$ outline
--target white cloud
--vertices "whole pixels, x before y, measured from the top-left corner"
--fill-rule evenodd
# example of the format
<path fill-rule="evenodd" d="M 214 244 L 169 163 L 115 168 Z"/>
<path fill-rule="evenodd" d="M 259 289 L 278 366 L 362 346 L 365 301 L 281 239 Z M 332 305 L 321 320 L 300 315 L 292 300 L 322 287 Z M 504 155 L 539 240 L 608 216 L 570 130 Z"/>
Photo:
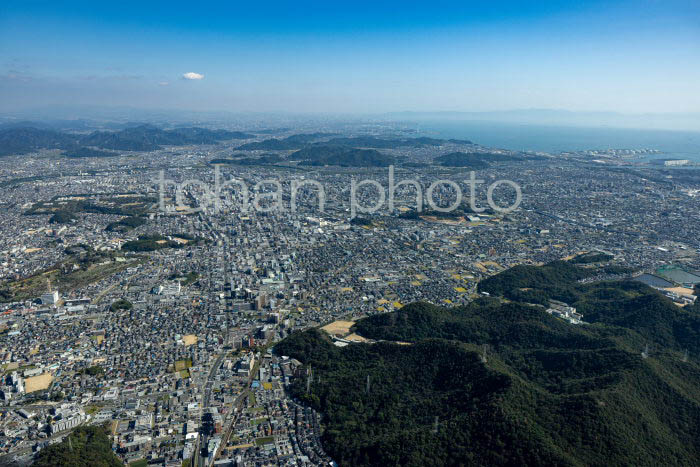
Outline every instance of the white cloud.
<path fill-rule="evenodd" d="M 193 72 L 189 72 L 184 74 L 183 73 L 183 78 L 189 80 L 201 80 L 205 77 L 203 76 L 205 75 L 197 73 Z"/>

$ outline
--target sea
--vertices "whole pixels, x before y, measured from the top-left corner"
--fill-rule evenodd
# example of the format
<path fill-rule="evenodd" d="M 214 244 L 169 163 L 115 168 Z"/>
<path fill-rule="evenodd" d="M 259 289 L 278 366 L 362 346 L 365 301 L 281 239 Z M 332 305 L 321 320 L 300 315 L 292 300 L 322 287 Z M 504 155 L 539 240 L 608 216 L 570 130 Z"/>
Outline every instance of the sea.
<path fill-rule="evenodd" d="M 556 153 L 567 151 L 605 149 L 657 149 L 662 154 L 644 155 L 648 159 L 687 159 L 700 163 L 700 132 L 661 130 L 654 130 L 602 127 L 551 126 L 483 121 L 453 121 L 428 120 L 416 122 L 416 128 L 421 135 L 439 138 L 468 139 L 480 145 L 511 150 L 530 151 L 538 151 Z"/>

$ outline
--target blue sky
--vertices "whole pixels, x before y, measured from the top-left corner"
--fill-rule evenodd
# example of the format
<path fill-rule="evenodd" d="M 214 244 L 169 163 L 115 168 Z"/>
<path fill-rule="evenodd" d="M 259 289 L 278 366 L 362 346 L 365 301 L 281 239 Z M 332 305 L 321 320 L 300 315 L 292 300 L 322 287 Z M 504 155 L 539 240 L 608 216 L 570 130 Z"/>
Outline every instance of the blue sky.
<path fill-rule="evenodd" d="M 7 0 L 0 5 L 0 112 L 46 106 L 93 105 L 204 110 L 367 113 L 410 110 L 417 111 L 455 110 L 476 111 L 534 108 L 631 112 L 700 112 L 700 4 L 697 0 L 573 1 L 524 1 L 336 2 L 145 2 L 40 2 Z M 202 75 L 203 79 L 184 79 L 186 73 Z"/>

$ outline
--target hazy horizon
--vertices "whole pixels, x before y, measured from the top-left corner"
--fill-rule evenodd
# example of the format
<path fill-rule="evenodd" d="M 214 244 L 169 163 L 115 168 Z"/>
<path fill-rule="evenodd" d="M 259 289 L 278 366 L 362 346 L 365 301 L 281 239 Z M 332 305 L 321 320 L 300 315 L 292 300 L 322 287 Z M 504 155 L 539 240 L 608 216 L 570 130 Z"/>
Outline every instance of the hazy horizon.
<path fill-rule="evenodd" d="M 144 108 L 121 106 L 85 106 L 77 107 L 56 106 L 21 110 L 0 115 L 0 125 L 58 123 L 91 122 L 99 127 L 99 123 L 131 123 L 198 124 L 226 126 L 236 124 L 242 128 L 248 123 L 260 120 L 293 122 L 300 123 L 326 120 L 335 122 L 350 121 L 412 123 L 418 126 L 441 122 L 470 124 L 474 123 L 571 128 L 602 128 L 630 130 L 653 130 L 698 133 L 700 129 L 700 113 L 627 113 L 598 111 L 580 112 L 558 109 L 515 109 L 503 111 L 402 111 L 374 113 L 300 112 L 268 112 L 215 110 L 201 111 L 178 108 Z"/>

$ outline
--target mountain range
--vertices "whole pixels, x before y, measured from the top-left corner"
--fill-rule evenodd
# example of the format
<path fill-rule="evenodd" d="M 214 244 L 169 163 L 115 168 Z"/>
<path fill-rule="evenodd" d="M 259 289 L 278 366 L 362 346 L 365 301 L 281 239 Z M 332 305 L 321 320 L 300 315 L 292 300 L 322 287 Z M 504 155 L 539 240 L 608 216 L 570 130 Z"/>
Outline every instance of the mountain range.
<path fill-rule="evenodd" d="M 0 130 L 0 156 L 16 154 L 23 154 L 41 149 L 58 149 L 74 151 L 78 148 L 89 147 L 123 151 L 150 151 L 160 149 L 164 146 L 180 146 L 194 144 L 214 144 L 225 140 L 254 138 L 254 136 L 243 132 L 220 130 L 212 130 L 194 127 L 177 128 L 169 130 L 164 130 L 151 125 L 144 124 L 112 132 L 102 131 L 96 131 L 88 134 L 68 133 L 54 130 L 47 127 L 38 128 L 34 127 L 12 126 Z"/>

